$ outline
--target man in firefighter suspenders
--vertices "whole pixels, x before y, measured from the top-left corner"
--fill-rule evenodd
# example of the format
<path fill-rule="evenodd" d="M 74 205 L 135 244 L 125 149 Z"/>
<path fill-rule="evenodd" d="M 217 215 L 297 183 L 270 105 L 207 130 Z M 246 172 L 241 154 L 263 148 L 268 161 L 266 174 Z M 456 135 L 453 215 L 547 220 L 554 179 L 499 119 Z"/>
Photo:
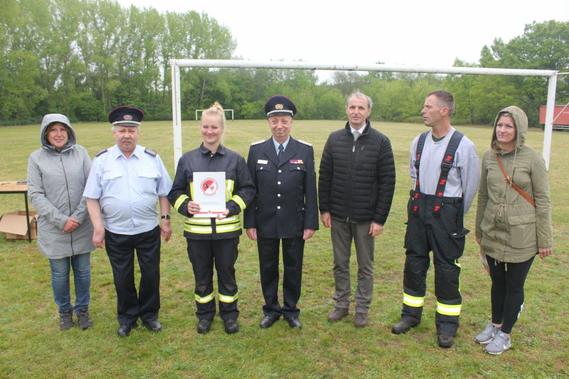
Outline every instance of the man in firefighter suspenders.
<path fill-rule="evenodd" d="M 392 327 L 393 334 L 403 334 L 420 323 L 426 290 L 426 276 L 430 261 L 429 252 L 432 251 L 435 269 L 436 319 L 438 345 L 443 348 L 451 348 L 459 325 L 459 318 L 462 302 L 459 286 L 460 267 L 458 260 L 463 254 L 467 230 L 463 225 L 464 215 L 469 208 L 477 190 L 480 175 L 479 162 L 475 146 L 468 138 L 451 126 L 451 117 L 454 112 L 454 100 L 452 94 L 444 91 L 434 91 L 427 95 L 422 110 L 422 115 L 425 125 L 432 129 L 414 138 L 411 145 L 410 158 L 410 174 L 414 184 L 408 206 L 408 221 L 405 239 L 406 257 L 404 272 L 404 282 L 403 307 L 400 321 Z"/>

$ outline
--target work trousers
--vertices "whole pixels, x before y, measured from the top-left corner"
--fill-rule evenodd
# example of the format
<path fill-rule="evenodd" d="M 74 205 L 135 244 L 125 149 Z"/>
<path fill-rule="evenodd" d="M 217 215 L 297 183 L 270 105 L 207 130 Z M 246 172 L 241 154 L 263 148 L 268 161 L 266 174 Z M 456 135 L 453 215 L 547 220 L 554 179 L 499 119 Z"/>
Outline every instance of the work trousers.
<path fill-rule="evenodd" d="M 370 307 L 373 289 L 374 265 L 374 238 L 369 235 L 369 230 L 371 222 L 348 222 L 332 216 L 331 234 L 334 257 L 334 265 L 335 293 L 334 298 L 337 308 L 345 309 L 349 309 L 351 291 L 350 270 L 350 261 L 352 240 L 354 241 L 358 266 L 357 277 L 357 286 L 355 296 L 356 312 L 367 313 Z"/>
<path fill-rule="evenodd" d="M 458 260 L 463 254 L 465 243 L 465 236 L 468 232 L 463 226 L 463 204 L 461 198 L 442 198 L 442 205 L 439 212 L 435 213 L 436 200 L 434 196 L 420 194 L 419 199 L 410 199 L 408 207 L 408 221 L 405 239 L 406 257 L 404 272 L 404 297 L 402 313 L 402 317 L 410 317 L 419 322 L 421 318 L 426 290 L 426 277 L 430 262 L 429 252 L 433 251 L 433 260 L 435 268 L 435 293 L 437 300 L 436 325 L 439 334 L 455 335 L 459 325 L 459 318 L 462 302 L 459 286 L 460 267 Z"/>
<path fill-rule="evenodd" d="M 160 229 L 158 226 L 147 232 L 131 235 L 116 234 L 106 230 L 105 235 L 105 246 L 112 267 L 115 287 L 117 295 L 117 317 L 120 325 L 133 325 L 139 317 L 142 321 L 151 321 L 157 319 L 160 306 L 159 286 L 160 282 Z M 138 296 L 134 281 L 134 256 L 135 250 L 140 269 L 140 281 Z"/>
<path fill-rule="evenodd" d="M 502 324 L 501 330 L 505 333 L 510 334 L 513 327 L 520 315 L 523 308 L 524 300 L 524 284 L 534 259 L 533 257 L 527 261 L 519 263 L 507 263 L 498 261 L 488 256 L 487 257 L 492 283 L 491 293 L 492 315 L 492 322 L 496 324 Z"/>
<path fill-rule="evenodd" d="M 217 273 L 219 306 L 220 316 L 223 320 L 237 319 L 239 313 L 237 305 L 238 293 L 234 266 L 237 259 L 239 237 L 227 239 L 215 240 L 200 240 L 187 238 L 187 246 L 188 256 L 192 265 L 195 281 L 196 316 L 200 319 L 212 320 L 216 312 L 215 297 L 213 287 L 213 270 L 214 264 Z"/>
<path fill-rule="evenodd" d="M 300 297 L 301 292 L 301 288 L 304 241 L 302 237 L 277 239 L 262 238 L 258 237 L 257 242 L 259 255 L 261 283 L 265 304 L 263 307 L 263 311 L 266 315 L 279 316 L 283 313 L 285 318 L 297 317 L 300 311 L 297 307 L 297 303 Z M 283 295 L 284 301 L 282 309 L 278 297 L 279 273 L 279 246 L 282 240 L 283 263 L 284 267 L 283 274 Z"/>

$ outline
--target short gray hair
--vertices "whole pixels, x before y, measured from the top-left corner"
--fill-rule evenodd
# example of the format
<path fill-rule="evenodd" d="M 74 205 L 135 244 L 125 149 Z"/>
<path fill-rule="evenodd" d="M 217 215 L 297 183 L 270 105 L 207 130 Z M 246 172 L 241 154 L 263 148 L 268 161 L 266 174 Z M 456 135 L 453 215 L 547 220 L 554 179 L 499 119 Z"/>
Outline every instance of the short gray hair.
<path fill-rule="evenodd" d="M 455 111 L 456 111 L 454 98 L 452 94 L 450 92 L 441 90 L 436 90 L 438 91 L 433 91 L 428 94 L 427 97 L 434 96 L 438 99 L 440 105 L 441 104 L 449 109 L 449 114 L 450 116 L 454 115 Z"/>
<path fill-rule="evenodd" d="M 367 101 L 368 107 L 370 110 L 370 112 L 373 106 L 373 102 L 371 98 L 372 97 L 370 97 L 359 90 L 357 90 L 353 92 L 346 98 L 346 106 L 348 106 L 349 101 L 354 97 L 363 99 Z"/>

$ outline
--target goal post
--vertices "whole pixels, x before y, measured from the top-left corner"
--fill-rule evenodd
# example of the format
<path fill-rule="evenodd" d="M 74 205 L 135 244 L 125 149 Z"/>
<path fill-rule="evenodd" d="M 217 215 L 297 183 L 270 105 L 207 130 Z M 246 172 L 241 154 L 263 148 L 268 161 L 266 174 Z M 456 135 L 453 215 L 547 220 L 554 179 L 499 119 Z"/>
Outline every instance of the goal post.
<path fill-rule="evenodd" d="M 226 114 L 226 119 L 229 119 L 234 120 L 234 109 L 230 108 L 226 109 L 224 107 L 225 116 Z M 202 113 L 207 109 L 196 109 L 195 112 L 195 120 L 198 121 L 201 114 Z M 229 113 L 229 118 L 228 118 L 227 114 Z"/>
<path fill-rule="evenodd" d="M 174 158 L 175 168 L 182 154 L 181 103 L 180 76 L 180 68 L 200 67 L 205 68 L 230 68 L 253 69 L 292 69 L 315 70 L 349 71 L 386 72 L 417 73 L 448 74 L 459 75 L 464 74 L 487 75 L 524 76 L 535 76 L 548 78 L 548 84 L 546 112 L 544 130 L 543 157 L 545 161 L 546 168 L 549 169 L 551 149 L 553 115 L 555 102 L 558 71 L 552 70 L 493 68 L 465 67 L 449 67 L 445 68 L 439 67 L 397 66 L 380 64 L 358 65 L 345 65 L 310 63 L 306 62 L 264 61 L 256 62 L 252 61 L 236 60 L 181 59 L 171 59 L 172 85 L 172 104 L 173 124 Z"/>

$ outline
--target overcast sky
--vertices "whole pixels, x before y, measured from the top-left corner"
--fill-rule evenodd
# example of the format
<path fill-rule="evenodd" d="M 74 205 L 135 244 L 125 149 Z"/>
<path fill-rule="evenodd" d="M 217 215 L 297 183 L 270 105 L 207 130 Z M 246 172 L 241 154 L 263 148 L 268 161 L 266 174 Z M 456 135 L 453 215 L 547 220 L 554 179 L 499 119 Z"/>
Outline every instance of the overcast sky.
<path fill-rule="evenodd" d="M 237 43 L 236 56 L 253 61 L 284 60 L 302 60 L 306 62 L 329 64 L 368 64 L 380 62 L 388 64 L 450 67 L 456 58 L 471 63 L 478 62 L 483 45 L 491 45 L 496 37 L 507 41 L 523 33 L 525 25 L 534 21 L 556 20 L 569 22 L 569 0 L 457 0 L 421 1 L 417 0 L 367 1 L 334 1 L 288 0 L 284 1 L 252 0 L 119 0 L 120 4 L 126 6 L 133 4 L 139 7 L 152 7 L 161 11 L 175 11 L 184 12 L 190 10 L 206 13 L 230 30 Z"/>

